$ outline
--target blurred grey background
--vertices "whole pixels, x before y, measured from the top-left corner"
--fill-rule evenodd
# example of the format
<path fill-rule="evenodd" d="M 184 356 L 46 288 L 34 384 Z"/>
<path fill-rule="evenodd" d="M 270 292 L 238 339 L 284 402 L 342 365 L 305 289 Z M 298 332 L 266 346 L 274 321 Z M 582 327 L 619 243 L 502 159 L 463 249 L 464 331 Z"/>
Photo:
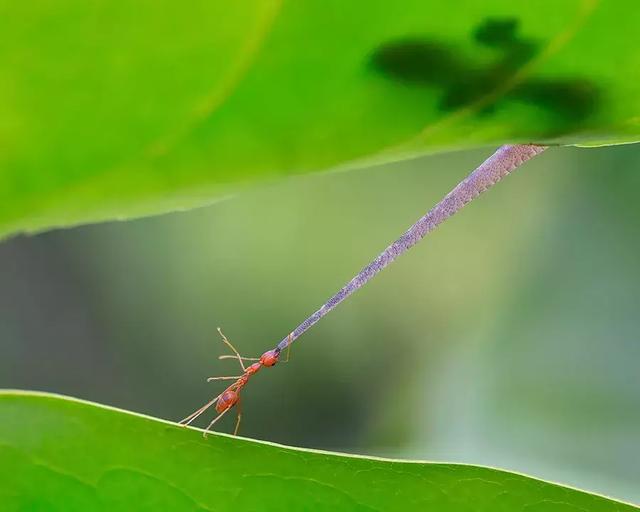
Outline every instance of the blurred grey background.
<path fill-rule="evenodd" d="M 294 445 L 402 458 L 480 463 L 524 472 L 640 503 L 640 199 L 640 146 L 621 146 L 602 149 L 552 148 L 453 218 L 296 342 L 290 364 L 263 371 L 245 390 L 242 435 Z M 491 151 L 487 149 L 432 157 L 357 171 L 314 175 L 259 186 L 207 208 L 126 222 L 115 222 L 11 239 L 0 244 L 0 387 L 44 390 L 70 395 L 173 420 L 181 419 L 218 391 L 222 385 L 204 382 L 207 376 L 238 373 L 233 361 L 216 360 L 225 351 L 214 329 L 219 325 L 245 355 L 258 355 L 275 344 L 446 193 Z M 231 431 L 234 419 L 228 416 L 219 428 Z"/>

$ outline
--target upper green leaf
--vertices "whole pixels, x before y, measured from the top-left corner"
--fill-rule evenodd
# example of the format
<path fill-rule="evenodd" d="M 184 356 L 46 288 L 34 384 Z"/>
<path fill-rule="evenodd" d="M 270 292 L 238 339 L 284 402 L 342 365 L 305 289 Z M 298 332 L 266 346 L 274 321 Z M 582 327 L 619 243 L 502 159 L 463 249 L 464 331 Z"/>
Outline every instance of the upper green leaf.
<path fill-rule="evenodd" d="M 137 415 L 49 395 L 0 392 L 0 498 L 3 512 L 28 510 L 71 511 L 169 510 L 176 512 L 191 510 L 262 510 L 367 511 L 386 510 L 484 511 L 573 512 L 584 509 L 590 512 L 634 512 L 635 507 L 594 495 L 501 470 L 458 464 L 417 463 L 355 457 L 297 449 L 216 434 L 204 439 L 199 431 Z"/>
<path fill-rule="evenodd" d="M 617 143 L 636 140 L 640 132 L 640 52 L 636 51 L 640 12 L 634 0 L 577 0 L 518 3 L 508 0 L 426 1 L 422 0 L 368 1 L 315 0 L 178 3 L 165 0 L 90 2 L 63 0 L 56 2 L 2 2 L 0 12 L 0 234 L 159 212 L 203 204 L 243 184 L 276 176 L 403 157 L 430 150 L 517 141 L 575 144 Z"/>

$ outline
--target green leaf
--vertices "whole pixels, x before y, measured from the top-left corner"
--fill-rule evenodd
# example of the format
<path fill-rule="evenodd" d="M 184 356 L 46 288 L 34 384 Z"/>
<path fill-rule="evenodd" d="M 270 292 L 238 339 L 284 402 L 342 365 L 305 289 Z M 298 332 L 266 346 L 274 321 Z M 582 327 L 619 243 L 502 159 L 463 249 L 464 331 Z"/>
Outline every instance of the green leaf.
<path fill-rule="evenodd" d="M 92 2 L 64 0 L 54 2 L 1 2 L 0 13 L 0 234 L 149 214 L 202 205 L 248 184 L 284 175 L 391 160 L 436 150 L 518 141 L 570 144 L 620 143 L 638 140 L 640 131 L 640 52 L 636 51 L 640 12 L 635 1 L 553 0 L 516 4 L 511 0 L 467 0 L 463 2 L 411 0 L 382 1 L 303 0 L 221 1 L 178 3 L 166 0 Z"/>
<path fill-rule="evenodd" d="M 217 434 L 204 439 L 200 431 L 131 413 L 53 395 L 7 391 L 0 393 L 0 496 L 3 511 L 42 510 L 52 511 L 187 510 L 368 510 L 506 511 L 553 512 L 584 510 L 595 512 L 638 510 L 633 506 L 521 475 L 495 469 L 458 464 L 421 463 L 374 459 L 292 448 Z"/>

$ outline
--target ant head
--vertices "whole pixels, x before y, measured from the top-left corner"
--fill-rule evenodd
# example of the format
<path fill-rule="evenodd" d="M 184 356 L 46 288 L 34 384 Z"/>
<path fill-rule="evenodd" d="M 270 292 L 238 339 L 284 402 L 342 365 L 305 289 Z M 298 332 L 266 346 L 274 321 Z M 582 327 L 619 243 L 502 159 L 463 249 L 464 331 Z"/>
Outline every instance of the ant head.
<path fill-rule="evenodd" d="M 226 390 L 219 398 L 216 404 L 216 412 L 221 413 L 234 406 L 238 400 L 238 395 L 236 391 L 230 390 Z"/>
<path fill-rule="evenodd" d="M 261 356 L 259 361 L 261 365 L 268 367 L 274 366 L 278 362 L 279 356 L 279 352 L 275 350 L 271 350 L 266 352 Z"/>

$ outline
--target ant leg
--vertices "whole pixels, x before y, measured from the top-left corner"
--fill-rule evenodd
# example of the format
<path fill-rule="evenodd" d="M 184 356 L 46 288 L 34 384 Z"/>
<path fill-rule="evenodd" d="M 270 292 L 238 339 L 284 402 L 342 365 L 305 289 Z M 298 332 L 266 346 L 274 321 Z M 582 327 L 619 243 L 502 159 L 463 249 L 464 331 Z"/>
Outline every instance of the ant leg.
<path fill-rule="evenodd" d="M 207 402 L 204 406 L 203 406 L 185 418 L 178 422 L 181 426 L 187 426 L 191 423 L 207 410 L 209 407 L 215 403 L 216 399 Z"/>
<path fill-rule="evenodd" d="M 229 407 L 216 416 L 209 424 L 204 430 L 203 435 L 203 437 L 207 438 L 207 433 L 210 432 L 211 427 L 225 414 L 229 411 L 230 407 Z"/>
<path fill-rule="evenodd" d="M 236 404 L 237 410 L 237 418 L 236 423 L 233 434 L 235 437 L 238 433 L 242 417 L 241 400 L 239 399 Z"/>
<path fill-rule="evenodd" d="M 236 380 L 241 378 L 243 376 L 222 376 L 220 377 L 211 377 L 207 378 L 207 380 L 208 382 L 218 380 Z"/>
<path fill-rule="evenodd" d="M 222 355 L 218 357 L 219 360 L 228 359 L 238 359 L 238 357 L 234 355 Z M 259 361 L 259 358 L 253 358 L 241 356 L 243 357 L 239 358 L 243 361 Z"/>
<path fill-rule="evenodd" d="M 190 424 L 201 415 L 209 408 L 219 399 L 222 394 L 220 394 L 207 403 L 203 406 L 179 422 L 183 426 L 187 426 Z"/>
<path fill-rule="evenodd" d="M 286 359 L 283 361 L 281 362 L 285 363 L 289 362 L 290 356 L 290 352 L 293 334 L 294 333 L 290 333 L 288 336 L 288 341 L 286 353 Z"/>
<path fill-rule="evenodd" d="M 234 352 L 235 356 L 230 356 L 237 359 L 244 373 L 246 370 L 246 368 L 243 363 L 243 359 L 235 348 L 223 333 L 219 327 L 217 329 L 224 343 Z"/>

